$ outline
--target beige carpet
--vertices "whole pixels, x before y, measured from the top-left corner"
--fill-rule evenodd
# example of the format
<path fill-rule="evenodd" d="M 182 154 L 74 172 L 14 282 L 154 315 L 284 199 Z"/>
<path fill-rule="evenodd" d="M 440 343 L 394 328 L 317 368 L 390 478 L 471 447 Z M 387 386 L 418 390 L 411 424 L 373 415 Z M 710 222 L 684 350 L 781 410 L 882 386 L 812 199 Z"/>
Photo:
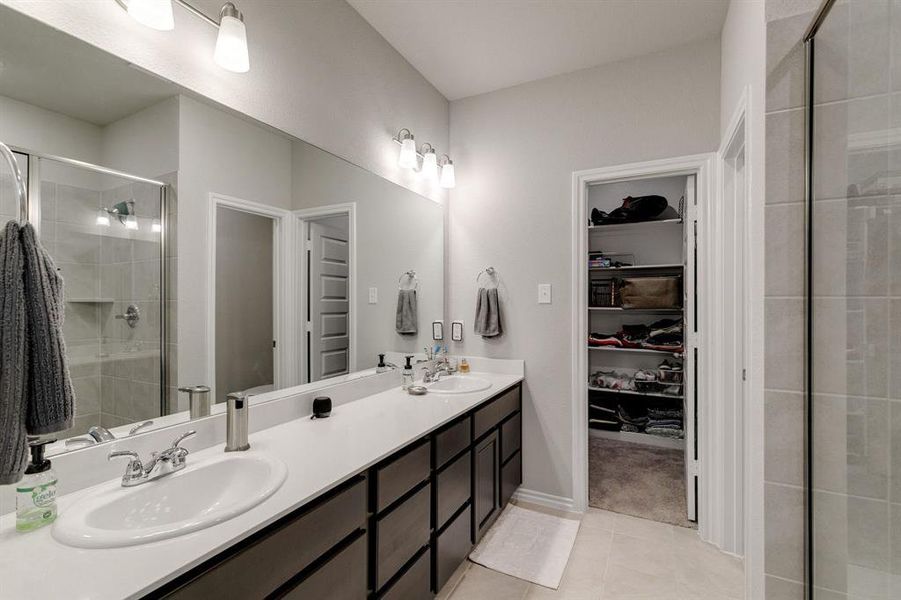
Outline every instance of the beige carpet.
<path fill-rule="evenodd" d="M 684 460 L 682 451 L 598 438 L 589 436 L 589 505 L 597 508 L 680 526 L 695 528 L 696 524 L 686 520 L 686 497 L 684 479 Z"/>

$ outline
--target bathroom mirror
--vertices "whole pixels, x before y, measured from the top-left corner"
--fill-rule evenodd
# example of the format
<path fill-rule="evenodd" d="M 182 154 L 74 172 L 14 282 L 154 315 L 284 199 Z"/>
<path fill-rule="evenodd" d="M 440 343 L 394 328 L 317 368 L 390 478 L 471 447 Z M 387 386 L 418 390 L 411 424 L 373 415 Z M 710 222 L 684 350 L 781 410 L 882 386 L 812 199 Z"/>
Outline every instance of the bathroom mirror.
<path fill-rule="evenodd" d="M 213 411 L 229 392 L 245 392 L 264 402 L 300 385 L 316 386 L 372 373 L 381 351 L 415 352 L 432 343 L 431 322 L 443 319 L 444 207 L 313 146 L 138 69 L 117 58 L 0 5 L 0 140 L 15 149 L 29 183 L 29 217 L 64 277 L 66 288 L 65 338 L 76 395 L 76 423 L 54 450 L 63 451 L 188 419 L 189 394 L 178 389 L 206 385 Z M 16 218 L 17 208 L 9 171 L 0 171 L 0 221 Z M 396 319 L 399 293 L 415 288 L 417 311 L 401 325 Z"/>

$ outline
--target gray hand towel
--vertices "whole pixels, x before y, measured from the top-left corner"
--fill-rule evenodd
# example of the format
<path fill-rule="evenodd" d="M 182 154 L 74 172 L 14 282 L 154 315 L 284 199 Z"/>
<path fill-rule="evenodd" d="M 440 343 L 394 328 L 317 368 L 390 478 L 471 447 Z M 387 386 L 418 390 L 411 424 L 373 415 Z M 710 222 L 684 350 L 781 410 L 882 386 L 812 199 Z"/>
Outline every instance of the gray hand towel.
<path fill-rule="evenodd" d="M 474 330 L 476 334 L 485 337 L 494 337 L 502 334 L 502 325 L 501 312 L 497 288 L 480 288 L 478 291 Z"/>
<path fill-rule="evenodd" d="M 63 281 L 52 259 L 40 243 L 31 224 L 26 223 L 21 229 L 21 242 L 24 261 L 24 286 L 27 344 L 27 369 L 28 387 L 26 421 L 28 433 L 33 435 L 46 434 L 71 428 L 74 414 L 74 391 L 68 370 L 65 344 L 63 336 L 64 306 Z"/>
<path fill-rule="evenodd" d="M 28 455 L 26 433 L 26 404 L 25 400 L 26 380 L 26 328 L 23 273 L 24 263 L 20 241 L 20 228 L 17 222 L 10 220 L 0 234 L 0 484 L 12 484 L 20 479 L 26 467 Z"/>
<path fill-rule="evenodd" d="M 416 334 L 418 331 L 418 315 L 416 289 L 400 289 L 398 295 L 396 317 L 396 332 L 400 334 Z"/>

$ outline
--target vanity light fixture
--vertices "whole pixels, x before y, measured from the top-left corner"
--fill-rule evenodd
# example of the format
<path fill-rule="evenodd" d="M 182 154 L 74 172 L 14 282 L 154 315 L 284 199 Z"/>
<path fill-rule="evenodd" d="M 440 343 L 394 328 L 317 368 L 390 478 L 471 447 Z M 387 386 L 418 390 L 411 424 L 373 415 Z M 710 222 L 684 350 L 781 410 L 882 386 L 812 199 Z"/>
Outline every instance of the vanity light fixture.
<path fill-rule="evenodd" d="M 110 227 L 110 221 L 109 212 L 104 208 L 99 209 L 97 214 L 95 224 L 100 226 Z"/>
<path fill-rule="evenodd" d="M 453 161 L 446 155 L 442 155 L 440 186 L 446 189 L 451 189 L 455 187 L 455 174 Z"/>
<path fill-rule="evenodd" d="M 134 200 L 130 200 L 117 203 L 111 208 L 99 208 L 96 218 L 95 225 L 109 227 L 111 221 L 110 216 L 115 216 L 125 228 L 131 230 L 137 230 L 139 226 L 134 207 Z M 156 231 L 155 225 L 151 228 Z"/>
<path fill-rule="evenodd" d="M 138 222 L 136 216 L 131 214 L 125 218 L 124 225 L 126 229 L 133 230 L 137 230 L 139 226 L 138 227 Z"/>
<path fill-rule="evenodd" d="M 418 157 L 415 145 L 414 137 L 409 129 L 404 128 L 399 131 L 395 140 L 401 147 L 398 159 L 398 167 L 409 169 L 416 169 L 418 166 Z"/>
<path fill-rule="evenodd" d="M 432 180 L 436 179 L 438 176 L 437 154 L 433 146 L 428 143 L 424 143 L 421 149 L 422 157 L 422 162 L 421 173 L 428 178 Z"/>
<path fill-rule="evenodd" d="M 218 20 L 210 16 L 186 0 L 115 0 L 133 19 L 146 26 L 159 30 L 166 31 L 174 29 L 173 2 L 178 4 L 194 15 L 206 21 L 219 30 L 213 56 L 215 62 L 224 69 L 237 73 L 249 72 L 249 56 L 245 24 L 243 15 L 232 2 L 225 2 L 220 9 Z"/>

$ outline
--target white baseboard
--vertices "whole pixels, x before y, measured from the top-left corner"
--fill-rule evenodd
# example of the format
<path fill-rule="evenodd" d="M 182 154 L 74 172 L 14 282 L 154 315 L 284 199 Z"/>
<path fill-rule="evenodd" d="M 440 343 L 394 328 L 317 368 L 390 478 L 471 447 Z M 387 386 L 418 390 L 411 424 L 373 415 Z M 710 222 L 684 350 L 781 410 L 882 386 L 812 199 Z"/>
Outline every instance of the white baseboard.
<path fill-rule="evenodd" d="M 582 512 L 575 509 L 575 504 L 572 498 L 557 496 L 520 487 L 513 495 L 513 499 L 519 501 L 536 505 L 555 510 L 573 513 L 578 513 Z"/>

